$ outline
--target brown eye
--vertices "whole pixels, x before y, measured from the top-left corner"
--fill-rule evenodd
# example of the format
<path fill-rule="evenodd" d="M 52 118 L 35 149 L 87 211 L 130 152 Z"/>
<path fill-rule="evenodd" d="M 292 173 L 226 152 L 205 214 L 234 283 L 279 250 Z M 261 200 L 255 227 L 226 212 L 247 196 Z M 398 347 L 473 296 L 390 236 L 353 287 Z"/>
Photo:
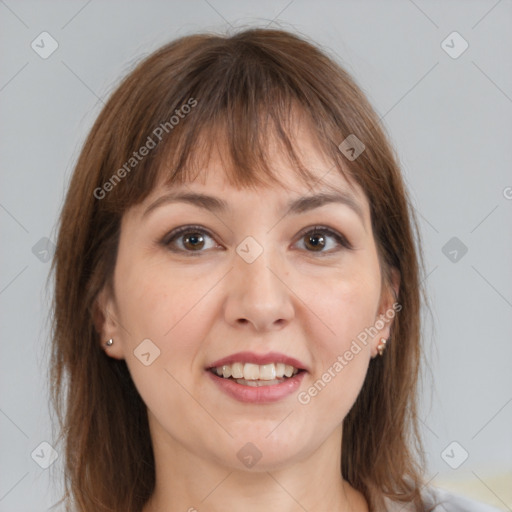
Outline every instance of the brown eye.
<path fill-rule="evenodd" d="M 325 238 L 322 234 L 318 234 L 314 233 L 316 234 L 310 234 L 305 236 L 305 243 L 306 247 L 310 248 L 314 251 L 322 251 L 326 244 Z"/>
<path fill-rule="evenodd" d="M 201 228 L 193 226 L 185 226 L 177 229 L 165 236 L 161 243 L 163 245 L 173 252 L 190 253 L 197 253 L 199 254 L 217 246 L 213 238 L 208 232 Z M 208 247 L 208 239 L 211 240 Z"/>
<path fill-rule="evenodd" d="M 329 228 L 320 226 L 315 226 L 314 228 L 304 232 L 300 236 L 300 241 L 304 241 L 304 246 L 307 252 L 314 252 L 320 255 L 336 252 L 341 248 L 352 249 L 351 245 L 345 237 L 339 233 Z"/>
<path fill-rule="evenodd" d="M 194 250 L 202 249 L 204 245 L 204 238 L 201 233 L 194 233 L 182 236 L 183 241 L 183 245 L 187 248 Z"/>

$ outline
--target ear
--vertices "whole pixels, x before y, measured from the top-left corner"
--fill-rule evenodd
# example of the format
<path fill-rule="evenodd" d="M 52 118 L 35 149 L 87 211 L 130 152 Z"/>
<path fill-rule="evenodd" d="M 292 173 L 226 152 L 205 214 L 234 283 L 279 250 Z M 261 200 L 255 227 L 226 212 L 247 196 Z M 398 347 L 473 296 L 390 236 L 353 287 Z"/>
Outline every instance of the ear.
<path fill-rule="evenodd" d="M 372 358 L 378 354 L 377 350 L 377 346 L 382 338 L 388 340 L 391 335 L 391 331 L 395 315 L 402 309 L 402 305 L 398 303 L 398 299 L 400 284 L 400 275 L 399 270 L 393 267 L 390 271 L 389 283 L 384 282 L 377 316 L 375 326 L 379 329 L 375 339 L 375 343 L 372 349 Z"/>
<path fill-rule="evenodd" d="M 104 350 L 108 356 L 118 359 L 124 359 L 122 337 L 123 333 L 120 325 L 116 318 L 117 310 L 113 292 L 106 285 L 96 297 L 93 306 L 92 318 L 95 329 L 99 335 L 100 348 Z M 107 346 L 107 341 L 113 339 L 112 346 Z"/>

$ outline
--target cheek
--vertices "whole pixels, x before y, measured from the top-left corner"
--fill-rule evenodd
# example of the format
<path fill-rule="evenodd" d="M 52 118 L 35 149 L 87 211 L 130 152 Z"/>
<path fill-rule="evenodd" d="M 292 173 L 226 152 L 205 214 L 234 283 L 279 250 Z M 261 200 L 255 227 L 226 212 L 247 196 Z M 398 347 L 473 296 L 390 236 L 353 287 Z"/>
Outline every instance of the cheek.
<path fill-rule="evenodd" d="M 119 320 L 123 327 L 122 333 L 125 358 L 139 391 L 150 399 L 151 390 L 158 389 L 174 388 L 178 382 L 184 383 L 197 373 L 198 362 L 212 326 L 215 295 L 215 286 L 221 276 L 212 269 L 205 269 L 199 274 L 196 268 L 182 269 L 178 272 L 164 261 L 150 264 L 140 264 L 126 257 L 119 265 L 116 272 L 116 292 Z M 156 356 L 149 372 L 137 357 L 140 353 L 139 347 L 142 341 L 150 339 L 151 343 L 145 342 L 152 353 L 148 359 L 153 360 L 153 352 Z M 146 386 L 148 393 L 143 393 Z M 144 355 L 148 351 L 144 348 Z"/>
<path fill-rule="evenodd" d="M 348 286 L 340 293 L 330 295 L 331 301 L 325 300 L 323 308 L 319 310 L 319 316 L 323 314 L 326 322 L 334 332 L 326 336 L 310 335 L 315 342 L 313 351 L 315 363 L 311 377 L 306 386 L 298 396 L 298 401 L 308 410 L 322 418 L 326 426 L 340 424 L 351 409 L 359 394 L 366 376 L 371 355 L 370 342 L 360 342 L 357 337 L 366 325 L 370 325 L 374 310 L 374 302 L 368 299 L 368 295 L 359 295 L 360 289 L 356 287 L 357 294 Z"/>
<path fill-rule="evenodd" d="M 124 323 L 132 341 L 148 338 L 159 340 L 163 348 L 170 344 L 177 342 L 177 335 L 185 326 L 190 332 L 199 329 L 201 323 L 197 321 L 197 306 L 205 299 L 215 283 L 215 274 L 206 272 L 200 276 L 192 269 L 185 269 L 178 272 L 166 264 L 138 265 L 132 261 L 120 262 L 117 275 L 116 292 L 118 298 L 120 319 Z"/>
<path fill-rule="evenodd" d="M 380 275 L 373 266 L 364 266 L 349 272 L 341 272 L 335 279 L 331 279 L 329 286 L 315 286 L 315 291 L 310 297 L 309 303 L 315 316 L 323 321 L 313 320 L 308 325 L 316 325 L 318 330 L 309 327 L 309 339 L 314 340 L 313 355 L 315 362 L 313 378 L 299 401 L 305 405 L 314 403 L 317 411 L 329 411 L 329 421 L 341 422 L 352 406 L 358 395 L 365 379 L 371 355 L 371 337 L 365 331 L 375 324 L 380 292 Z"/>
<path fill-rule="evenodd" d="M 375 324 L 380 296 L 380 274 L 371 266 L 354 270 L 350 272 L 344 272 L 330 278 L 328 282 L 316 288 L 316 292 L 310 296 L 311 309 L 324 323 L 323 333 L 329 334 L 323 340 L 324 351 L 330 355 L 342 353 L 350 348 L 351 342 L 367 329 Z M 360 344 L 366 349 L 365 343 Z M 314 332 L 310 333 L 314 338 Z"/>
<path fill-rule="evenodd" d="M 208 315 L 210 305 L 208 292 L 216 282 L 212 275 L 199 279 L 189 276 L 166 275 L 165 267 L 149 266 L 137 268 L 134 264 L 132 272 L 120 272 L 123 278 L 116 288 L 119 306 L 120 319 L 123 324 L 123 341 L 124 357 L 135 385 L 147 407 L 160 422 L 172 429 L 169 419 L 175 417 L 175 410 L 193 409 L 194 402 L 188 393 L 192 380 L 197 373 L 197 366 L 203 343 L 211 327 L 211 320 Z M 201 410 L 193 410 L 194 414 L 201 414 Z"/>

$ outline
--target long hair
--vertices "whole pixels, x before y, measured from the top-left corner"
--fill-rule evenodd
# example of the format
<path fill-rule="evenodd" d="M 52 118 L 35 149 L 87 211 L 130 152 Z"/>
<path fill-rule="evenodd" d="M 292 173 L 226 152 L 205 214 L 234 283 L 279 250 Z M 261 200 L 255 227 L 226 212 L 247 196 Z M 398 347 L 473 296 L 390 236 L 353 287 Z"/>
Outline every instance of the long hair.
<path fill-rule="evenodd" d="M 170 185 L 194 180 L 194 172 L 207 163 L 213 148 L 222 144 L 228 179 L 236 187 L 250 187 L 280 180 L 269 159 L 268 144 L 278 142 L 297 170 L 298 176 L 314 188 L 314 177 L 301 163 L 292 138 L 294 113 L 299 111 L 320 151 L 333 162 L 333 169 L 359 184 L 369 200 L 372 226 L 385 284 L 389 286 L 391 268 L 401 274 L 398 301 L 403 307 L 394 320 L 391 338 L 384 357 L 372 359 L 361 393 L 343 423 L 341 475 L 365 496 L 372 508 L 384 509 L 383 496 L 411 503 L 421 511 L 422 453 L 417 420 L 417 386 L 420 358 L 420 313 L 421 297 L 419 236 L 416 221 L 395 155 L 375 113 L 355 81 L 323 51 L 301 37 L 280 30 L 250 29 L 227 36 L 204 34 L 183 37 L 164 46 L 137 65 L 112 94 L 89 133 L 74 170 L 61 215 L 54 263 L 55 291 L 53 309 L 52 394 L 65 451 L 66 485 L 65 501 L 69 509 L 87 512 L 140 512 L 155 487 L 155 469 L 146 408 L 133 383 L 125 362 L 105 356 L 93 320 L 97 296 L 102 288 L 111 285 L 123 212 L 146 198 L 162 175 Z M 366 149 L 355 159 L 340 150 L 340 144 L 350 136 L 356 136 Z"/>

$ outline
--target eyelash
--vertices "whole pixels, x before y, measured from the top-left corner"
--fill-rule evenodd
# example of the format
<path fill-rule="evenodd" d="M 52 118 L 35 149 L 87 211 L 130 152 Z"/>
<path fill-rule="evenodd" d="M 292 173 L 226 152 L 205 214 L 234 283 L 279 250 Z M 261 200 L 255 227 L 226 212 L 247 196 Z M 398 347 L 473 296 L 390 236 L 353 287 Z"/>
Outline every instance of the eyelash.
<path fill-rule="evenodd" d="M 206 235 L 211 238 L 214 239 L 210 232 L 200 226 L 188 225 L 190 226 L 183 226 L 172 231 L 164 236 L 159 243 L 173 252 L 182 253 L 187 253 L 187 256 L 198 256 L 207 250 L 190 251 L 183 249 L 177 249 L 171 248 L 171 244 L 182 235 L 189 233 Z M 339 246 L 352 251 L 353 248 L 349 241 L 342 235 L 336 231 L 328 227 L 315 225 L 316 226 L 305 228 L 298 236 L 299 240 L 309 234 L 322 234 L 327 235 L 335 239 Z M 305 251 L 307 252 L 321 257 L 330 255 L 334 252 L 338 252 L 339 248 L 337 250 L 323 251 Z"/>

